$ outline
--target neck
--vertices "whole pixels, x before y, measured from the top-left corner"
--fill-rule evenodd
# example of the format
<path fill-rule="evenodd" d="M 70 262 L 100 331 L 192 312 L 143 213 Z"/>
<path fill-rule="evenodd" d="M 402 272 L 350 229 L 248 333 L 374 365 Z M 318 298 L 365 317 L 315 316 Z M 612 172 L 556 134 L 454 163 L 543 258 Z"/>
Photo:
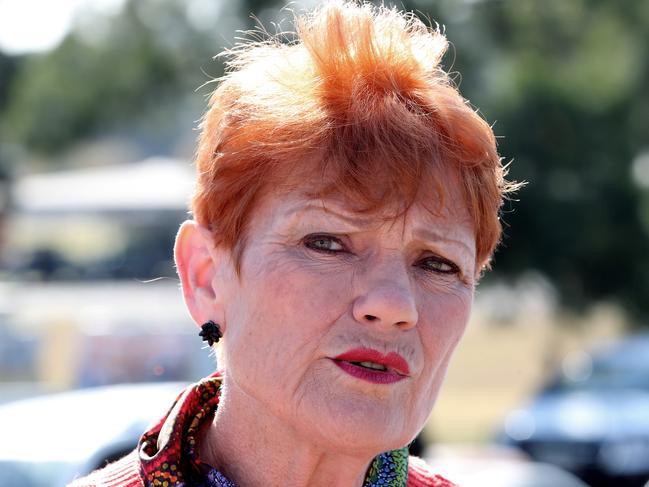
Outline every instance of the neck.
<path fill-rule="evenodd" d="M 199 445 L 200 457 L 207 463 L 217 468 L 239 487 L 280 486 L 289 485 L 297 487 L 306 486 L 348 486 L 361 487 L 370 464 L 376 453 L 352 454 L 340 452 L 322 445 L 305 435 L 300 435 L 296 430 L 274 415 L 265 407 L 242 391 L 224 384 L 218 408 L 213 421 L 205 430 Z"/>

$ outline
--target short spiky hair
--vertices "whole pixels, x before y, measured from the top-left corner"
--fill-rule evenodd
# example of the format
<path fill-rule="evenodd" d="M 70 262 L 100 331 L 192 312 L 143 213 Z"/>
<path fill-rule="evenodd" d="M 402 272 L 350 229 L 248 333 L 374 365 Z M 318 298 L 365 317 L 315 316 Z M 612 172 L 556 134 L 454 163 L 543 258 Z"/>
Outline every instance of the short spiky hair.
<path fill-rule="evenodd" d="M 285 43 L 278 35 L 262 41 L 244 42 L 226 53 L 228 70 L 214 92 L 202 123 L 197 155 L 198 182 L 191 207 L 197 222 L 212 229 L 216 243 L 231 249 L 239 266 L 247 223 L 261 195 L 280 184 L 312 185 L 314 178 L 321 178 L 322 193 L 334 191 L 355 202 L 359 211 L 375 211 L 395 204 L 406 210 L 428 188 L 443 199 L 448 168 L 459 183 L 464 200 L 476 230 L 477 265 L 487 265 L 501 235 L 499 212 L 504 194 L 512 188 L 505 178 L 492 129 L 463 99 L 439 64 L 448 44 L 441 31 L 429 28 L 413 15 L 390 8 L 352 1 L 330 0 L 309 15 L 296 17 L 296 42 Z"/>

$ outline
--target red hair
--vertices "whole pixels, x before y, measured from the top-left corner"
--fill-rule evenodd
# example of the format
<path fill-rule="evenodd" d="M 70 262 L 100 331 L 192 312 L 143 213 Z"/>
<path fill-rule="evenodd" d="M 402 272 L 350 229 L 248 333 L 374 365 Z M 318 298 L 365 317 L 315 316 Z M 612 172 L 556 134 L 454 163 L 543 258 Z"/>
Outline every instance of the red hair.
<path fill-rule="evenodd" d="M 245 242 L 245 228 L 260 197 L 271 188 L 286 184 L 311 187 L 308 178 L 321 178 L 319 195 L 335 191 L 356 204 L 357 211 L 375 211 L 397 204 L 404 212 L 421 195 L 431 190 L 444 201 L 447 174 L 456 178 L 476 231 L 476 259 L 479 266 L 487 265 L 501 235 L 499 212 L 504 194 L 514 187 L 504 179 L 505 172 L 497 152 L 494 132 L 461 96 L 439 64 L 448 44 L 443 34 L 426 26 L 413 15 L 365 3 L 331 0 L 309 15 L 297 18 L 297 41 L 286 44 L 277 36 L 265 41 L 241 44 L 226 53 L 228 70 L 211 97 L 203 122 L 197 153 L 198 183 L 191 205 L 197 222 L 212 229 L 216 244 L 232 249 L 238 267 Z"/>

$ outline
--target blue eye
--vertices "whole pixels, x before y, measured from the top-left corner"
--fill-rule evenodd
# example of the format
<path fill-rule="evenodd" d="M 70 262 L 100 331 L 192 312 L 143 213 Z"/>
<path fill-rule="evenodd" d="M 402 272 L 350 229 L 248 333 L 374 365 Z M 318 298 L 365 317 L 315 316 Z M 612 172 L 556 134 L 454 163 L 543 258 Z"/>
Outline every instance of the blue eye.
<path fill-rule="evenodd" d="M 329 235 L 317 234 L 309 235 L 303 240 L 305 246 L 310 249 L 321 252 L 334 253 L 345 251 L 345 248 L 340 239 Z"/>
<path fill-rule="evenodd" d="M 424 259 L 418 262 L 418 265 L 425 270 L 443 274 L 456 274 L 460 271 L 458 266 L 452 262 L 446 259 L 436 256 L 432 256 Z"/>

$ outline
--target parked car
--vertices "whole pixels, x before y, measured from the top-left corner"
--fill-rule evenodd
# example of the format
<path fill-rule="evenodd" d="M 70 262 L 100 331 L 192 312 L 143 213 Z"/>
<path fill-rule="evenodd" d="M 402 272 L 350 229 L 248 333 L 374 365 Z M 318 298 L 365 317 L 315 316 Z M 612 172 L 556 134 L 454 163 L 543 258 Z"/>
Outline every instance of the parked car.
<path fill-rule="evenodd" d="M 535 460 L 558 465 L 578 475 L 593 487 L 643 486 L 649 477 L 649 334 L 635 336 L 610 344 L 591 353 L 577 352 L 566 357 L 556 378 L 525 405 L 507 415 L 500 440 L 507 444 L 519 447 Z"/>
<path fill-rule="evenodd" d="M 551 464 L 531 461 L 525 453 L 512 447 L 505 447 L 501 445 L 485 444 L 476 445 L 445 445 L 429 448 L 427 452 L 426 461 L 432 466 L 434 470 L 462 487 L 588 487 L 583 481 L 563 469 Z"/>
<path fill-rule="evenodd" d="M 587 487 L 587 485 L 576 477 L 563 469 L 550 464 L 530 461 L 517 463 L 511 462 L 494 463 L 460 483 L 461 487 L 481 487 L 485 486 L 504 487 Z"/>
<path fill-rule="evenodd" d="M 0 487 L 63 487 L 75 478 L 85 475 L 109 462 L 119 458 L 133 449 L 149 424 L 163 416 L 185 384 L 175 382 L 106 386 L 43 396 L 7 403 L 0 405 Z"/>

